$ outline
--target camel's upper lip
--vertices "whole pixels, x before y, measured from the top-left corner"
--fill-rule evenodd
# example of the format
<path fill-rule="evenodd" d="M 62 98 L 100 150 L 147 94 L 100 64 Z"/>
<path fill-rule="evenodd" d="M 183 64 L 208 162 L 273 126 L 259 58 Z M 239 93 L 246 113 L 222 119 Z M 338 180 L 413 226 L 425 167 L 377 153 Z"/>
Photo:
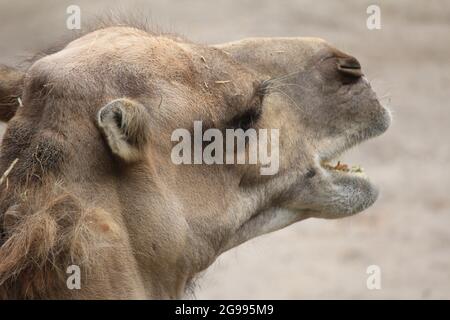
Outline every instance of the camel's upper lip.
<path fill-rule="evenodd" d="M 349 133 L 343 137 L 331 140 L 327 143 L 329 147 L 325 148 L 323 152 L 319 154 L 319 162 L 321 167 L 328 172 L 343 174 L 347 173 L 352 174 L 361 178 L 367 178 L 362 167 L 360 166 L 351 166 L 339 161 L 338 157 L 355 146 L 384 133 L 389 128 L 391 121 L 391 116 L 389 110 L 383 107 L 383 111 L 378 120 L 378 121 L 363 129 L 357 132 Z M 338 163 L 333 163 L 334 160 Z"/>

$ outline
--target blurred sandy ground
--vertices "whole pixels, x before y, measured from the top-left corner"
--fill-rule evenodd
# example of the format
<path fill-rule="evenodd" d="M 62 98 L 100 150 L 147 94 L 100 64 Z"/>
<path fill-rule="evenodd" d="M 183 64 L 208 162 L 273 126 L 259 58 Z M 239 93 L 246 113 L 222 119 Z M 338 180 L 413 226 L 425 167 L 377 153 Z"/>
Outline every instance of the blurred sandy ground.
<path fill-rule="evenodd" d="M 382 187 L 382 196 L 374 206 L 359 216 L 339 221 L 309 220 L 252 241 L 223 255 L 198 281 L 196 298 L 308 298 L 450 298 L 450 144 L 450 1 L 319 1 L 276 1 L 252 0 L 230 1 L 94 1 L 0 1 L 0 62 L 15 64 L 38 47 L 51 43 L 65 33 L 65 9 L 70 4 L 81 5 L 83 20 L 116 6 L 148 11 L 152 22 L 164 30 L 178 32 L 197 42 L 215 43 L 253 36 L 317 36 L 327 39 L 341 49 L 357 56 L 377 91 L 394 112 L 395 123 L 387 134 L 354 150 L 346 158 L 351 163 L 363 165 L 376 183 Z M 382 11 L 382 30 L 369 32 L 366 27 L 366 9 L 369 4 L 379 4 Z M 366 287 L 366 267 L 372 264 L 380 265 L 382 273 L 382 290 L 369 291 Z"/>

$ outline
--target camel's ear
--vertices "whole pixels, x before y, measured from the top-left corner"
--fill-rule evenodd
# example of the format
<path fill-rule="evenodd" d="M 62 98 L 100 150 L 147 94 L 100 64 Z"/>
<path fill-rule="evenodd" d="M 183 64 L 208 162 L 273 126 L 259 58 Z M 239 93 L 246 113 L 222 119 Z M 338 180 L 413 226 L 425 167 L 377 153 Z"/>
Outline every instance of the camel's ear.
<path fill-rule="evenodd" d="M 17 70 L 0 64 L 0 121 L 6 122 L 10 120 L 15 114 L 20 104 L 20 97 L 22 93 L 23 85 L 23 78 L 24 74 Z"/>
<path fill-rule="evenodd" d="M 150 132 L 149 128 L 150 122 L 149 114 L 143 105 L 133 100 L 123 98 L 112 101 L 98 111 L 97 120 L 98 124 L 106 139 L 112 152 L 121 159 L 127 162 L 133 162 L 142 159 L 145 153 L 145 148 L 148 142 Z"/>

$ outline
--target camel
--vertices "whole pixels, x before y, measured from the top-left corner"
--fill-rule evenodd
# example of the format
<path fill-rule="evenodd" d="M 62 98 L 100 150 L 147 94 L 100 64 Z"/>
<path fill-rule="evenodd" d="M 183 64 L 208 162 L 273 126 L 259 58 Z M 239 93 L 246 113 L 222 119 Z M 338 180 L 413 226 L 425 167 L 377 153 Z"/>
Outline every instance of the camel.
<path fill-rule="evenodd" d="M 158 34 L 134 25 L 112 24 L 91 30 L 37 58 L 24 71 L 4 66 L 0 67 L 0 120 L 7 123 L 0 152 L 0 299 L 176 299 L 184 297 L 194 280 L 224 252 L 258 236 L 278 230 L 308 218 L 335 219 L 351 216 L 366 209 L 377 200 L 378 189 L 362 171 L 334 161 L 342 153 L 360 143 L 384 133 L 390 125 L 390 113 L 379 101 L 356 58 L 317 38 L 253 38 L 217 45 L 197 44 L 170 34 Z M 202 121 L 204 128 L 279 129 L 279 170 L 274 175 L 260 175 L 260 163 L 239 165 L 173 164 L 170 155 L 175 142 L 170 139 L 175 129 L 193 130 L 194 121 Z M 67 287 L 67 270 L 72 265 L 80 269 L 81 287 L 76 289 Z"/>

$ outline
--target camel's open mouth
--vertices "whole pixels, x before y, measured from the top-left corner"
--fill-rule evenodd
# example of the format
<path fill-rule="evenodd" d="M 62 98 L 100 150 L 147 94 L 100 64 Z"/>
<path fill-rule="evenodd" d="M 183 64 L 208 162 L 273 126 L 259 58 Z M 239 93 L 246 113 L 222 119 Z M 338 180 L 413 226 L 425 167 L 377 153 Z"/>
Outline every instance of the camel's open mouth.
<path fill-rule="evenodd" d="M 321 196 L 322 201 L 318 203 L 316 210 L 328 218 L 336 218 L 350 215 L 358 213 L 364 210 L 373 204 L 376 200 L 379 193 L 378 189 L 370 180 L 361 166 L 351 165 L 335 160 L 341 155 L 355 145 L 362 141 L 355 141 L 344 146 L 341 144 L 337 143 L 334 152 L 328 153 L 319 160 L 319 165 L 322 172 L 323 183 L 322 187 Z"/>
<path fill-rule="evenodd" d="M 328 152 L 324 153 L 319 156 L 319 163 L 324 172 L 339 180 L 343 177 L 350 178 L 363 179 L 368 183 L 368 177 L 366 174 L 364 169 L 359 165 L 350 165 L 338 160 L 345 152 L 367 140 L 370 136 L 366 135 L 363 139 L 360 135 L 357 139 L 347 139 L 347 138 L 343 141 L 339 141 L 334 143 L 332 148 L 328 148 Z"/>
<path fill-rule="evenodd" d="M 330 161 L 322 161 L 321 164 L 322 168 L 323 168 L 328 171 L 334 172 L 338 172 L 344 174 L 356 175 L 357 176 L 363 178 L 367 178 L 367 176 L 364 170 L 361 166 L 357 165 L 350 166 L 347 164 L 340 162 L 342 161 L 337 161 L 336 165 L 332 165 Z"/>
<path fill-rule="evenodd" d="M 323 143 L 322 151 L 318 157 L 318 164 L 322 172 L 323 182 L 322 189 L 326 190 L 321 194 L 323 201 L 317 204 L 318 210 L 322 214 L 328 218 L 333 217 L 340 217 L 358 213 L 364 210 L 373 204 L 379 196 L 379 190 L 370 180 L 361 166 L 352 166 L 337 160 L 340 156 L 354 147 L 370 139 L 380 135 L 386 131 L 390 124 L 390 115 L 388 110 L 379 105 L 380 115 L 369 123 L 364 129 L 347 133 L 347 134 L 336 139 L 331 139 Z"/>

